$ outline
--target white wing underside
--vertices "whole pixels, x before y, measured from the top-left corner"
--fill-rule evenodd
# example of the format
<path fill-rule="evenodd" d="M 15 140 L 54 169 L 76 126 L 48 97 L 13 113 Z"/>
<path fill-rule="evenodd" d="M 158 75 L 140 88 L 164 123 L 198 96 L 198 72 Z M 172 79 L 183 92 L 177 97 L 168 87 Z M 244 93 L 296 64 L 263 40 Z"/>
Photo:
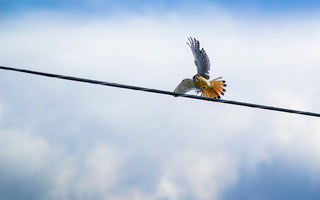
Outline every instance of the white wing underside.
<path fill-rule="evenodd" d="M 190 38 L 192 37 L 188 38 L 189 42 L 189 44 L 187 41 L 187 43 L 190 47 L 192 51 L 195 61 L 194 60 L 196 67 L 197 65 L 197 70 L 198 74 L 207 79 L 209 79 L 210 62 L 208 57 L 204 49 L 202 48 L 200 51 L 200 45 L 199 41 L 194 38 Z"/>
<path fill-rule="evenodd" d="M 174 92 L 179 93 L 186 93 L 192 90 L 195 90 L 197 93 L 202 92 L 202 88 L 199 87 L 195 85 L 194 81 L 191 79 L 185 79 L 175 88 Z"/>

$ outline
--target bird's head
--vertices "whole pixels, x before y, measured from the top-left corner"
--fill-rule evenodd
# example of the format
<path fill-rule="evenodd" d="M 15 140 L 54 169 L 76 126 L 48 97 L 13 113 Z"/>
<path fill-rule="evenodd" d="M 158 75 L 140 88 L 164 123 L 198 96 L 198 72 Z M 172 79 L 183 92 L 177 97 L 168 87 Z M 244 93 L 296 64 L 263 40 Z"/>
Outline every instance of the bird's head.
<path fill-rule="evenodd" d="M 193 76 L 193 80 L 196 82 L 206 80 L 205 78 L 198 74 L 197 74 Z"/>
<path fill-rule="evenodd" d="M 197 74 L 193 76 L 193 80 L 195 81 L 199 81 L 200 80 L 200 76 L 201 75 Z"/>

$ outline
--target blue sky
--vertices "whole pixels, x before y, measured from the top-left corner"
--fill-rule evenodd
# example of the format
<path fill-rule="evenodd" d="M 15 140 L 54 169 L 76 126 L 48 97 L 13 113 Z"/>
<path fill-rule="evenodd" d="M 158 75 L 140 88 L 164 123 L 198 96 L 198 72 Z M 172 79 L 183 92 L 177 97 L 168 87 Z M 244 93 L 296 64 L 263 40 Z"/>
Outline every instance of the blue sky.
<path fill-rule="evenodd" d="M 13 0 L 4 0 L 0 2 L 1 9 L 8 12 L 19 10 L 39 9 L 52 10 L 72 10 L 90 13 L 99 12 L 99 13 L 108 12 L 116 10 L 126 10 L 136 12 L 146 11 L 145 8 L 152 8 L 162 12 L 166 10 L 182 10 L 188 7 L 196 7 L 203 4 L 210 5 L 216 5 L 236 11 L 245 13 L 249 11 L 266 13 L 281 12 L 315 12 L 319 11 L 319 2 L 315 0 L 304 0 L 306 1 L 296 0 L 291 1 L 289 0 L 271 0 L 267 1 L 263 0 L 247 0 L 243 1 L 229 0 L 225 1 L 217 0 L 202 0 L 198 1 L 194 0 L 189 0 L 185 1 L 179 0 L 176 1 L 162 0 L 147 1 L 143 0 L 123 0 L 119 1 L 99 0 L 94 1 L 82 0 L 81 1 L 75 0 L 71 0 L 65 1 L 61 0 L 53 1 L 25 0 L 21 1 Z"/>
<path fill-rule="evenodd" d="M 0 199 L 151 199 L 223 200 L 230 199 L 320 199 L 320 126 L 317 118 L 226 105 L 71 82 L 0 70 L 0 190 Z M 211 77 L 223 76 L 228 85 L 224 99 L 235 100 L 315 112 L 320 112 L 319 68 L 320 64 L 320 18 L 317 12 L 319 8 L 317 1 L 217 1 L 114 1 L 84 0 L 80 1 L 1 1 L 0 52 L 0 65 L 17 67 L 119 83 L 129 84 L 172 91 L 182 79 L 193 76 L 196 71 L 190 49 L 185 42 L 190 35 L 196 37 L 209 56 L 211 64 Z"/>

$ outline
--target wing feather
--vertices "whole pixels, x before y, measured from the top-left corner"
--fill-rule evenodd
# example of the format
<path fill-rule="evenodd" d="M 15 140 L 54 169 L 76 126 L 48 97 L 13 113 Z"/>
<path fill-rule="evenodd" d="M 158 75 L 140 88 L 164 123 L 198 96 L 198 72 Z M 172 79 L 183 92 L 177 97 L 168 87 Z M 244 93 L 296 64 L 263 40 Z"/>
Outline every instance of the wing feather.
<path fill-rule="evenodd" d="M 197 66 L 197 70 L 198 74 L 207 79 L 209 79 L 210 61 L 208 56 L 203 48 L 200 51 L 200 44 L 198 40 L 190 37 L 188 40 L 187 44 L 189 45 L 192 51 L 195 61 L 195 65 Z"/>
<path fill-rule="evenodd" d="M 193 80 L 191 79 L 185 79 L 175 88 L 174 92 L 179 93 L 186 93 L 192 90 L 197 90 L 195 91 L 200 92 L 203 90 L 200 87 L 196 86 Z"/>

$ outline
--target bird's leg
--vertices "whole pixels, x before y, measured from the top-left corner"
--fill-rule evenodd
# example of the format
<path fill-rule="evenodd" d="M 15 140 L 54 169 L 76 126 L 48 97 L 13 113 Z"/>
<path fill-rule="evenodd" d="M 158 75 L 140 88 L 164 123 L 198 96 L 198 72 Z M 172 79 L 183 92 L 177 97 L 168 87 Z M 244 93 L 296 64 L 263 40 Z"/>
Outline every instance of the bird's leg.
<path fill-rule="evenodd" d="M 200 94 L 198 93 L 203 93 L 199 90 L 197 90 L 195 91 L 197 96 Z M 201 95 L 202 97 L 202 94 Z"/>
<path fill-rule="evenodd" d="M 213 80 L 218 80 L 222 79 L 222 77 L 218 77 Z"/>

